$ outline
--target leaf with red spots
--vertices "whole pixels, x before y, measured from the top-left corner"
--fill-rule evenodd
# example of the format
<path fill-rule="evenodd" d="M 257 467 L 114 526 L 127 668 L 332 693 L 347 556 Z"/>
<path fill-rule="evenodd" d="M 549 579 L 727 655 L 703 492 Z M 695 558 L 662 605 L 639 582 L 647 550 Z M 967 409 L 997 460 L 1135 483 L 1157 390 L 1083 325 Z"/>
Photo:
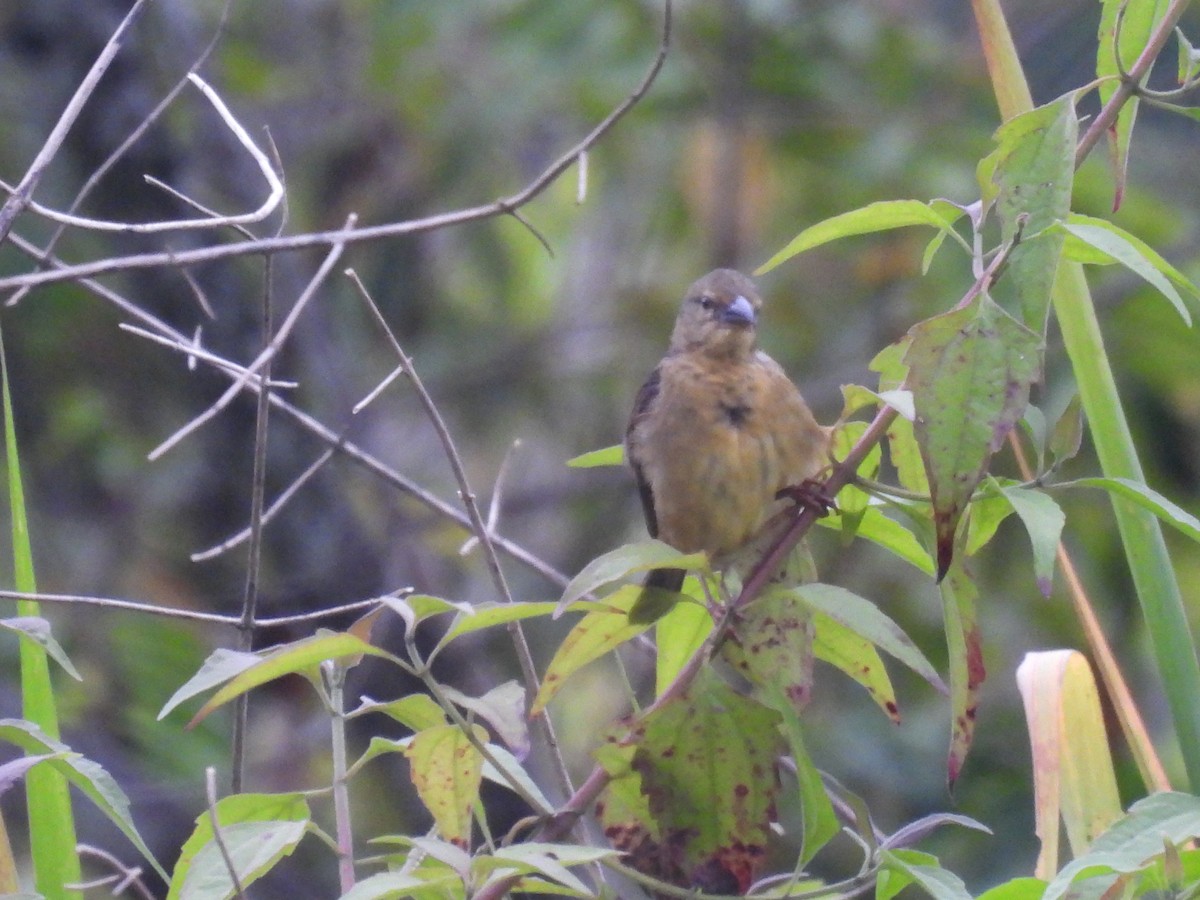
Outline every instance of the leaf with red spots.
<path fill-rule="evenodd" d="M 977 589 L 960 561 L 956 561 L 940 585 L 943 603 L 943 612 L 948 651 L 952 716 L 951 741 L 948 759 L 948 784 L 952 789 L 960 773 L 973 740 L 980 689 L 986 676 L 976 610 Z"/>
<path fill-rule="evenodd" d="M 465 849 L 469 843 L 473 809 L 478 800 L 482 773 L 483 757 L 461 729 L 454 725 L 444 725 L 426 729 L 415 735 L 405 752 L 410 764 L 412 781 L 422 801 L 432 814 L 441 837 Z M 483 742 L 487 740 L 486 731 L 476 725 L 476 737 Z"/>
<path fill-rule="evenodd" d="M 685 694 L 669 701 L 645 718 L 635 739 L 631 767 L 640 777 L 650 814 L 662 839 L 655 867 L 661 873 L 673 873 L 669 880 L 684 887 L 695 887 L 709 893 L 744 893 L 763 865 L 778 786 L 774 762 L 783 747 L 778 732 L 779 714 L 761 704 L 738 694 L 705 669 Z"/>
<path fill-rule="evenodd" d="M 762 688 L 779 689 L 796 711 L 802 710 L 810 698 L 813 684 L 813 616 L 811 610 L 788 589 L 769 589 L 757 600 L 744 608 L 734 628 L 730 639 L 722 645 L 722 656 L 761 693 Z"/>
<path fill-rule="evenodd" d="M 953 557 L 955 534 L 961 515 L 987 469 L 991 457 L 1025 411 L 1031 384 L 1040 376 L 1042 341 L 1037 335 L 1009 315 L 984 294 L 965 306 L 921 322 L 910 331 L 911 343 L 906 356 L 916 412 L 915 433 L 923 453 L 933 504 L 939 578 L 944 576 Z"/>
<path fill-rule="evenodd" d="M 814 646 L 816 657 L 837 667 L 867 690 L 871 697 L 894 723 L 899 724 L 900 717 L 893 687 L 881 658 L 872 643 L 832 618 L 821 613 L 814 613 L 814 620 L 816 636 Z"/>

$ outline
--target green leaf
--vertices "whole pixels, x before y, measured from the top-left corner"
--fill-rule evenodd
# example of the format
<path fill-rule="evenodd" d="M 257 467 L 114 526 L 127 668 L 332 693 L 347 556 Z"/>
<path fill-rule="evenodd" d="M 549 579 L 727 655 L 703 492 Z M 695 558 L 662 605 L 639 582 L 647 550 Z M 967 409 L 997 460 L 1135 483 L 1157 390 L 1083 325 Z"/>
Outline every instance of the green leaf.
<path fill-rule="evenodd" d="M 882 660 L 873 644 L 868 640 L 830 617 L 820 613 L 814 613 L 815 636 L 812 649 L 815 657 L 836 667 L 863 687 L 884 713 L 895 723 L 899 724 L 900 718 L 894 689 Z"/>
<path fill-rule="evenodd" d="M 756 271 L 755 275 L 761 275 L 773 269 L 783 262 L 805 251 L 840 238 L 873 233 L 914 225 L 932 226 L 944 232 L 950 232 L 959 212 L 953 205 L 940 200 L 928 203 L 915 200 L 878 201 L 864 207 L 832 217 L 805 229 Z"/>
<path fill-rule="evenodd" d="M 1056 502 L 1045 492 L 1033 489 L 1011 486 L 1002 489 L 1003 494 L 1025 526 L 1031 540 L 1034 562 L 1034 571 L 1039 589 L 1044 596 L 1049 597 L 1052 589 L 1057 550 L 1066 517 Z"/>
<path fill-rule="evenodd" d="M 256 662 L 234 676 L 195 714 L 187 727 L 193 727 L 213 711 L 243 693 L 286 675 L 298 674 L 314 678 L 314 671 L 322 662 L 364 655 L 370 655 L 395 660 L 391 654 L 348 633 L 317 635 L 261 651 Z"/>
<path fill-rule="evenodd" d="M 1155 27 L 1168 7 L 1168 0 L 1139 0 L 1133 3 L 1126 0 L 1101 0 L 1101 17 L 1099 26 L 1096 73 L 1102 80 L 1098 88 L 1101 105 L 1107 104 L 1118 89 L 1121 69 L 1128 71 L 1140 55 Z M 1124 193 L 1130 140 L 1138 109 L 1139 99 L 1136 93 L 1126 100 L 1108 133 L 1115 186 L 1113 210 L 1120 208 Z M 1144 86 L 1148 72 L 1138 85 Z"/>
<path fill-rule="evenodd" d="M 1054 101 L 1008 120 L 996 132 L 997 148 L 990 157 L 994 162 L 992 177 L 998 189 L 995 207 L 1001 221 L 1003 241 L 1011 242 L 1020 230 L 1022 237 L 1007 261 L 1005 281 L 1014 283 L 1024 324 L 1039 335 L 1045 332 L 1051 292 L 1063 240 L 1059 232 L 1047 229 L 1070 213 L 1077 125 L 1073 94 L 1068 94 Z"/>
<path fill-rule="evenodd" d="M 447 685 L 442 685 L 441 690 L 451 702 L 473 713 L 491 725 L 500 739 L 519 756 L 523 757 L 529 752 L 531 744 L 525 709 L 525 690 L 518 682 L 511 680 L 491 688 L 482 697 L 471 697 Z"/>
<path fill-rule="evenodd" d="M 805 746 L 801 721 L 795 707 L 776 686 L 769 695 L 771 707 L 781 714 L 783 722 L 783 732 L 788 743 L 789 753 L 795 764 L 802 819 L 802 843 L 798 862 L 802 868 L 835 836 L 840 832 L 841 826 L 820 775 Z"/>
<path fill-rule="evenodd" d="M 961 879 L 953 873 L 941 867 L 936 858 L 931 855 L 911 850 L 884 850 L 881 857 L 889 870 L 900 873 L 912 883 L 916 884 L 936 900 L 970 900 L 970 895 Z"/>
<path fill-rule="evenodd" d="M 780 750 L 778 734 L 779 714 L 733 690 L 704 668 L 685 693 L 670 700 L 645 716 L 635 744 L 633 767 L 640 775 L 650 811 L 682 877 L 673 883 L 690 885 L 725 884 L 737 887 L 727 893 L 744 893 L 764 862 L 778 784 L 774 774 L 775 759 Z"/>
<path fill-rule="evenodd" d="M 952 790 L 972 745 L 980 690 L 986 676 L 976 606 L 977 590 L 960 561 L 956 560 L 940 584 L 949 666 L 952 722 L 950 747 L 947 766 L 948 784 Z"/>
<path fill-rule="evenodd" d="M 873 603 L 837 585 L 814 583 L 789 589 L 806 604 L 870 642 L 911 669 L 940 691 L 945 691 L 946 687 L 937 672 L 903 630 Z"/>
<path fill-rule="evenodd" d="M 921 543 L 911 531 L 900 523 L 884 515 L 878 507 L 873 506 L 864 511 L 855 531 L 856 537 L 868 540 L 887 550 L 925 574 L 931 577 L 936 573 L 932 559 Z M 836 515 L 819 520 L 819 525 L 836 529 L 841 528 Z"/>
<path fill-rule="evenodd" d="M 555 615 L 560 615 L 573 603 L 606 584 L 634 574 L 664 567 L 708 570 L 707 557 L 702 553 L 684 554 L 660 540 L 650 539 L 644 541 L 627 544 L 606 553 L 588 563 L 569 583 L 559 601 Z"/>
<path fill-rule="evenodd" d="M 491 854 L 476 856 L 472 862 L 472 871 L 478 874 L 485 874 L 500 869 L 513 869 L 525 873 L 538 873 L 587 897 L 593 895 L 586 885 L 570 871 L 568 867 L 588 864 L 605 859 L 616 858 L 619 854 L 615 850 L 533 842 L 527 842 L 502 848 Z"/>
<path fill-rule="evenodd" d="M 446 723 L 446 714 L 438 704 L 427 694 L 413 694 L 388 702 L 378 702 L 364 696 L 361 701 L 359 707 L 348 714 L 347 719 L 371 713 L 381 713 L 388 716 L 415 732 Z"/>
<path fill-rule="evenodd" d="M 621 443 L 581 454 L 567 461 L 567 466 L 574 468 L 587 468 L 607 466 L 619 466 L 625 464 L 624 447 Z"/>
<path fill-rule="evenodd" d="M 1192 46 L 1181 29 L 1177 27 L 1175 31 L 1178 49 L 1178 62 L 1177 75 L 1180 86 L 1199 77 L 1200 77 L 1200 51 Z"/>
<path fill-rule="evenodd" d="M 1041 900 L 1048 884 L 1043 880 L 1031 877 L 1022 877 L 1013 879 L 990 889 L 980 894 L 977 900 Z"/>
<path fill-rule="evenodd" d="M 1168 299 L 1189 327 L 1192 322 L 1191 315 L 1177 289 L 1177 285 L 1195 298 L 1200 298 L 1200 290 L 1185 276 L 1145 243 L 1107 221 L 1073 214 L 1068 221 L 1054 226 L 1069 236 L 1063 248 L 1068 259 L 1087 264 L 1105 264 L 1120 263 L 1154 287 Z"/>
<path fill-rule="evenodd" d="M 157 716 L 159 722 L 183 702 L 229 680 L 260 662 L 260 657 L 254 653 L 217 648 L 205 661 L 197 672 L 172 695 Z"/>
<path fill-rule="evenodd" d="M 431 877 L 419 877 L 399 872 L 380 872 L 360 880 L 337 900 L 397 900 L 401 898 L 423 896 L 461 896 L 461 878 L 449 872 Z M 429 894 L 435 890 L 437 894 Z"/>
<path fill-rule="evenodd" d="M 420 732 L 412 738 L 405 752 L 410 764 L 411 778 L 421 800 L 433 816 L 440 837 L 463 849 L 469 845 L 472 821 L 472 811 L 478 801 L 482 772 L 483 757 L 464 732 L 455 725 L 440 725 Z M 487 734 L 477 727 L 476 737 L 486 743 Z"/>
<path fill-rule="evenodd" d="M 722 644 L 721 652 L 741 675 L 756 687 L 755 696 L 761 698 L 764 689 L 781 692 L 796 711 L 802 710 L 811 697 L 814 658 L 813 649 L 814 628 L 812 610 L 792 589 L 775 586 L 766 590 L 759 598 L 742 609 L 733 629 L 733 639 Z"/>
<path fill-rule="evenodd" d="M 25 720 L 3 719 L 0 723 L 0 740 L 16 745 L 29 754 L 50 756 L 42 765 L 53 770 L 55 777 L 78 788 L 130 841 L 165 880 L 166 874 L 142 839 L 133 822 L 128 798 L 107 770 L 99 764 L 71 750 L 67 745 L 46 735 L 38 726 Z M 27 773 L 26 780 L 33 774 L 36 768 Z"/>
<path fill-rule="evenodd" d="M 1081 447 L 1084 422 L 1080 395 L 1076 392 L 1072 396 L 1056 423 L 1050 439 L 1049 448 L 1057 464 L 1075 457 Z"/>
<path fill-rule="evenodd" d="M 657 648 L 656 661 L 656 695 L 662 693 L 678 674 L 711 633 L 713 628 L 713 621 L 705 604 L 700 602 L 692 603 L 681 602 L 674 604 L 668 613 L 656 622 L 655 641 Z M 684 592 L 696 598 L 702 597 L 702 590 L 696 579 L 687 579 L 683 588 Z"/>
<path fill-rule="evenodd" d="M 508 750 L 498 744 L 489 744 L 488 749 L 499 768 L 485 758 L 482 771 L 483 777 L 510 790 L 514 790 L 514 782 L 523 788 L 523 796 L 534 800 L 537 804 L 537 811 L 545 815 L 553 813 L 554 807 L 538 785 L 521 764 Z"/>
<path fill-rule="evenodd" d="M 219 800 L 215 808 L 220 834 L 243 887 L 248 886 L 270 870 L 278 861 L 292 853 L 309 828 L 310 812 L 305 798 L 299 793 L 278 794 L 236 794 Z M 225 859 L 214 837 L 212 817 L 206 810 L 197 817 L 195 829 L 184 845 L 170 881 L 168 900 L 188 900 L 192 898 L 228 898 L 234 895 L 235 888 Z"/>
<path fill-rule="evenodd" d="M 43 648 L 68 674 L 78 681 L 82 681 L 82 677 L 75 668 L 61 646 L 53 636 L 49 622 L 40 616 L 21 616 L 0 620 L 0 629 L 11 631 Z"/>
<path fill-rule="evenodd" d="M 81 896 L 80 892 L 65 890 L 64 885 L 82 882 L 81 868 L 76 850 L 76 834 L 68 783 L 59 770 L 48 765 L 32 769 L 25 778 L 30 854 L 33 860 L 35 888 L 49 900 L 65 900 Z M 2 395 L 14 585 L 18 593 L 37 594 L 37 586 L 25 500 L 7 360 L 0 331 L 0 389 Z M 51 740 L 57 740 L 60 735 L 55 695 L 49 669 L 47 649 L 33 641 L 21 640 L 19 644 L 21 698 L 24 716 Z M 39 603 L 20 599 L 16 605 L 19 618 L 40 616 Z"/>
<path fill-rule="evenodd" d="M 1078 878 L 1113 873 L 1129 873 L 1138 871 L 1163 853 L 1163 839 L 1179 845 L 1200 835 L 1200 797 L 1175 792 L 1160 792 L 1136 802 L 1126 814 L 1095 840 L 1087 852 L 1066 865 L 1051 882 L 1044 895 L 1045 900 L 1055 900 L 1064 895 Z"/>
<path fill-rule="evenodd" d="M 1038 336 L 1006 313 L 984 294 L 968 305 L 924 321 L 909 331 L 913 341 L 906 355 L 917 414 L 915 433 L 921 446 L 933 502 L 939 576 L 944 575 L 951 560 L 958 521 L 995 452 L 1023 414 L 1032 383 L 1040 376 L 1042 342 Z"/>
<path fill-rule="evenodd" d="M 445 634 L 439 642 L 439 648 L 460 636 L 494 626 L 544 615 L 550 615 L 559 607 L 558 603 L 551 601 L 537 602 L 485 602 L 460 611 Z"/>
<path fill-rule="evenodd" d="M 627 612 L 642 593 L 642 587 L 637 585 L 626 585 L 604 598 L 603 608 L 584 616 L 571 630 L 558 648 L 546 671 L 541 687 L 529 713 L 531 717 L 541 712 L 571 674 L 623 643 L 638 635 L 649 627 L 649 623 L 630 623 Z"/>
<path fill-rule="evenodd" d="M 1123 498 L 1152 513 L 1161 520 L 1195 541 L 1200 541 L 1200 520 L 1143 483 L 1127 478 L 1113 478 L 1093 477 L 1080 479 L 1060 485 L 1100 488 L 1117 497 Z"/>

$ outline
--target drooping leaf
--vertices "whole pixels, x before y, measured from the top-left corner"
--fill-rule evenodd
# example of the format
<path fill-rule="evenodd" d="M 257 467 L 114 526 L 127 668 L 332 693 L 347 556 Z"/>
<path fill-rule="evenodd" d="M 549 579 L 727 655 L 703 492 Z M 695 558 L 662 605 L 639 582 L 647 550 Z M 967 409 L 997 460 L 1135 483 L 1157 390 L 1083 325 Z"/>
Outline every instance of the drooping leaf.
<path fill-rule="evenodd" d="M 864 207 L 834 216 L 807 228 L 755 271 L 756 275 L 764 274 L 792 257 L 826 243 L 845 237 L 868 234 L 915 225 L 931 226 L 943 231 L 951 231 L 954 221 L 960 213 L 954 205 L 944 201 L 923 202 L 915 200 L 893 200 L 876 202 Z"/>
<path fill-rule="evenodd" d="M 1058 505 L 1046 492 L 1017 486 L 1009 486 L 1002 489 L 1002 493 L 1024 525 L 1029 535 L 1032 546 L 1035 575 L 1039 589 L 1043 595 L 1048 597 L 1051 592 L 1058 545 L 1066 517 Z"/>
<path fill-rule="evenodd" d="M 912 850 L 884 850 L 882 856 L 885 864 L 890 871 L 903 873 L 911 883 L 916 884 L 935 900 L 970 900 L 970 895 L 963 881 L 955 874 L 941 867 L 936 858 L 931 855 Z"/>
<path fill-rule="evenodd" d="M 410 763 L 412 781 L 422 801 L 433 817 L 440 837 L 464 849 L 469 846 L 473 809 L 478 800 L 482 771 L 483 757 L 461 729 L 453 725 L 440 725 L 420 732 L 414 736 L 405 751 Z M 477 728 L 476 735 L 479 740 L 486 741 L 486 733 Z"/>
<path fill-rule="evenodd" d="M 490 854 L 479 854 L 472 860 L 472 871 L 478 875 L 484 875 L 498 869 L 540 874 L 558 884 L 577 892 L 579 896 L 593 896 L 591 892 L 583 882 L 569 870 L 570 866 L 585 865 L 616 856 L 616 851 L 607 849 L 584 847 L 566 844 L 551 844 L 536 842 L 526 842 L 501 848 Z"/>
<path fill-rule="evenodd" d="M 641 594 L 642 588 L 637 585 L 625 585 L 603 599 L 604 608 L 585 615 L 571 630 L 558 648 L 547 669 L 540 689 L 530 709 L 530 716 L 538 715 L 558 691 L 567 678 L 579 669 L 646 630 L 650 625 L 630 623 L 627 612 Z"/>
<path fill-rule="evenodd" d="M 525 619 L 552 614 L 560 605 L 553 601 L 535 601 L 533 602 L 487 602 L 478 604 L 465 611 L 460 612 L 439 642 L 439 648 L 449 643 L 457 637 L 480 630 Z"/>
<path fill-rule="evenodd" d="M 991 457 L 1024 412 L 1031 384 L 1040 376 L 1042 343 L 1039 337 L 1006 313 L 984 294 L 965 306 L 927 320 L 910 329 L 912 342 L 905 359 L 909 365 L 908 385 L 913 391 L 917 414 L 915 433 L 922 450 L 934 508 L 939 576 L 944 575 L 952 558 L 956 528 L 964 508 L 985 473 Z"/>
<path fill-rule="evenodd" d="M 1072 459 L 1078 452 L 1082 443 L 1084 421 L 1080 396 L 1077 391 L 1072 396 L 1066 407 L 1055 424 L 1049 443 L 1049 448 L 1056 464 Z"/>
<path fill-rule="evenodd" d="M 1187 325 L 1191 325 L 1192 317 L 1178 288 L 1187 292 L 1194 302 L 1200 298 L 1200 291 L 1187 277 L 1141 240 L 1106 220 L 1074 214 L 1067 222 L 1055 225 L 1066 235 L 1063 251 L 1067 258 L 1086 264 L 1105 265 L 1119 263 L 1143 279 L 1166 297 Z"/>
<path fill-rule="evenodd" d="M 340 896 L 337 900 L 396 900 L 411 897 L 455 896 L 454 888 L 461 890 L 461 878 L 449 872 L 433 877 L 413 875 L 395 871 L 377 873 L 357 881 L 351 889 Z"/>
<path fill-rule="evenodd" d="M 712 632 L 714 624 L 706 605 L 698 603 L 676 603 L 668 614 L 657 621 L 655 627 L 655 641 L 657 652 L 655 660 L 656 672 L 656 695 L 662 693 L 677 676 L 689 660 Z M 690 579 L 684 583 L 683 591 L 697 597 L 701 593 L 698 585 Z"/>
<path fill-rule="evenodd" d="M 661 830 L 663 852 L 682 878 L 675 883 L 713 893 L 744 893 L 763 864 L 778 786 L 773 767 L 778 753 L 778 713 L 733 691 L 708 670 L 702 670 L 685 693 L 667 702 L 644 718 L 636 738 L 632 767 L 640 775 L 650 811 Z"/>
<path fill-rule="evenodd" d="M 832 619 L 906 665 L 941 692 L 947 688 L 933 667 L 903 630 L 874 604 L 862 597 L 836 585 L 813 583 L 791 589 L 804 603 Z"/>
<path fill-rule="evenodd" d="M 522 789 L 519 793 L 524 797 L 533 801 L 535 810 L 548 816 L 555 808 L 538 785 L 516 758 L 503 745 L 489 744 L 488 749 L 496 764 L 485 758 L 482 771 L 483 778 L 515 791 L 514 783 Z"/>
<path fill-rule="evenodd" d="M 436 702 L 427 694 L 412 694 L 387 702 L 378 702 L 364 696 L 358 707 L 348 714 L 348 718 L 356 717 L 370 713 L 381 713 L 388 716 L 415 732 L 437 725 L 446 724 L 446 714 Z"/>
<path fill-rule="evenodd" d="M 821 612 L 813 612 L 815 635 L 813 645 L 813 652 L 816 658 L 836 667 L 862 686 L 885 714 L 895 723 L 899 723 L 900 717 L 894 689 L 882 660 L 873 643 L 839 622 Z"/>
<path fill-rule="evenodd" d="M 189 727 L 195 726 L 214 710 L 245 692 L 286 675 L 299 674 L 311 679 L 316 678 L 316 669 L 323 661 L 371 655 L 394 660 L 391 654 L 348 633 L 333 633 L 317 635 L 265 650 L 255 656 L 257 661 L 235 675 L 204 704 L 189 723 Z M 245 660 L 230 657 L 231 669 Z M 183 688 L 171 700 L 177 702 Z"/>
<path fill-rule="evenodd" d="M 530 750 L 530 738 L 525 709 L 525 690 L 518 682 L 511 680 L 494 687 L 478 698 L 469 696 L 447 685 L 442 685 L 441 689 L 452 702 L 473 712 L 493 727 L 497 734 L 518 758 L 523 758 Z"/>
<path fill-rule="evenodd" d="M 684 554 L 661 541 L 651 539 L 624 545 L 606 553 L 588 563 L 569 583 L 559 601 L 555 616 L 560 615 L 574 602 L 593 592 L 601 586 L 637 573 L 665 567 L 707 570 L 707 559 L 703 553 Z"/>
<path fill-rule="evenodd" d="M 1161 520 L 1195 541 L 1200 541 L 1200 520 L 1146 485 L 1133 479 L 1121 478 L 1090 477 L 1076 480 L 1068 484 L 1076 486 L 1100 488 L 1110 493 L 1113 497 L 1132 502 L 1138 506 L 1149 511 Z"/>
<path fill-rule="evenodd" d="M 980 690 L 986 676 L 976 609 L 977 589 L 960 561 L 956 560 L 940 585 L 949 664 L 952 723 L 947 769 L 948 783 L 952 790 L 961 771 L 973 741 Z"/>
<path fill-rule="evenodd" d="M 1076 651 L 1060 650 L 1027 654 L 1017 671 L 1017 682 L 1022 696 L 1033 754 L 1036 831 L 1042 843 L 1035 874 L 1040 878 L 1051 879 L 1058 868 L 1058 843 L 1060 811 L 1074 856 L 1084 853 L 1091 842 L 1121 814 L 1118 791 L 1097 687 L 1086 659 Z"/>
<path fill-rule="evenodd" d="M 1050 227 L 1069 214 L 1074 172 L 1074 156 L 1078 130 L 1073 94 L 1067 94 L 1050 103 L 1009 119 L 996 132 L 997 147 L 986 167 L 998 189 L 995 208 L 1001 222 L 1003 241 L 1010 242 L 1021 232 L 1020 242 L 1008 258 L 1005 280 L 1014 284 L 1023 323 L 1038 335 L 1045 333 L 1051 290 L 1063 241 L 1062 234 Z"/>
<path fill-rule="evenodd" d="M 878 507 L 873 506 L 865 510 L 857 526 L 855 536 L 859 538 L 868 540 L 887 550 L 927 575 L 933 576 L 935 572 L 933 560 L 913 532 L 902 524 L 884 515 Z M 831 515 L 828 527 L 840 529 L 836 515 Z M 818 524 L 826 526 L 826 519 L 820 519 Z"/>
<path fill-rule="evenodd" d="M 311 817 L 306 799 L 299 793 L 269 794 L 246 793 L 228 796 L 216 802 L 215 812 L 223 843 L 233 863 L 242 887 L 248 886 L 270 870 L 279 860 L 291 854 L 308 829 Z M 226 860 L 214 838 L 212 817 L 207 810 L 197 816 L 195 828 L 183 847 L 170 880 L 168 900 L 187 900 L 191 898 L 226 898 L 234 896 L 235 888 Z"/>
<path fill-rule="evenodd" d="M 13 632 L 25 639 L 31 640 L 43 649 L 74 679 L 81 681 L 82 677 L 75 668 L 59 643 L 52 635 L 49 621 L 39 616 L 19 616 L 0 620 L 0 629 Z"/>
<path fill-rule="evenodd" d="M 781 714 L 783 722 L 783 732 L 788 744 L 790 755 L 795 765 L 802 820 L 802 843 L 798 861 L 801 867 L 805 865 L 840 831 L 840 824 L 820 775 L 805 746 L 801 721 L 794 706 L 776 687 L 768 705 Z"/>
<path fill-rule="evenodd" d="M 0 724 L 0 740 L 21 748 L 27 754 L 47 757 L 42 765 L 54 770 L 55 775 L 79 789 L 127 838 L 165 880 L 166 872 L 159 864 L 140 835 L 132 819 L 129 799 L 112 776 L 103 766 L 71 750 L 67 745 L 46 735 L 38 726 L 25 720 L 1 719 Z"/>

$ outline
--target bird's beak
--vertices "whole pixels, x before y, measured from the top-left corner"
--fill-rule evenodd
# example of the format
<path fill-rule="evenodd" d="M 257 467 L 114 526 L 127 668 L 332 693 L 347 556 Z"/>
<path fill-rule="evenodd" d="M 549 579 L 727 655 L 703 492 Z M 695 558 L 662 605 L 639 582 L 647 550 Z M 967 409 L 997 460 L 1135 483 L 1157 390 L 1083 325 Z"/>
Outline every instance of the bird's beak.
<path fill-rule="evenodd" d="M 756 321 L 756 313 L 750 301 L 742 295 L 737 295 L 722 314 L 722 321 L 736 325 L 754 325 Z"/>

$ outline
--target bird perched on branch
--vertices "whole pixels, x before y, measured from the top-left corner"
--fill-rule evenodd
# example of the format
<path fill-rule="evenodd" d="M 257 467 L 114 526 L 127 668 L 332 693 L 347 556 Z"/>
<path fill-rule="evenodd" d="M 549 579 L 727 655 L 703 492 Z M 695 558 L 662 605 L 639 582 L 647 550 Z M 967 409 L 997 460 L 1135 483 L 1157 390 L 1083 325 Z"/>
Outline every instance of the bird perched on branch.
<path fill-rule="evenodd" d="M 813 479 L 826 464 L 830 432 L 817 423 L 799 391 L 776 362 L 757 348 L 757 323 L 762 301 L 751 279 L 734 270 L 718 268 L 690 286 L 677 317 L 667 353 L 639 391 L 626 434 L 626 455 L 635 473 L 649 534 L 684 552 L 705 551 L 717 567 L 728 563 L 730 555 L 754 539 L 779 507 L 779 498 Z M 652 622 L 669 610 L 686 574 L 682 569 L 651 570 L 628 616 L 632 622 Z"/>

